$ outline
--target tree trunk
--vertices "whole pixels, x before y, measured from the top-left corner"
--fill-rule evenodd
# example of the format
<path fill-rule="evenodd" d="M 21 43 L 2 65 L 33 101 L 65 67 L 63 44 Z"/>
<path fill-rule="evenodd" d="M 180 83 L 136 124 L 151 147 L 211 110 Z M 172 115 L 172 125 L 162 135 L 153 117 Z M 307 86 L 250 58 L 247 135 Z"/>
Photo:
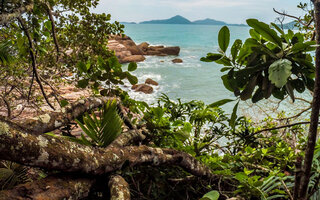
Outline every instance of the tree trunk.
<path fill-rule="evenodd" d="M 311 115 L 310 126 L 308 137 L 307 147 L 305 153 L 305 157 L 304 164 L 302 170 L 303 170 L 303 174 L 301 178 L 299 193 L 299 198 L 297 199 L 305 200 L 307 199 L 308 187 L 311 172 L 315 146 L 317 137 L 317 131 L 319 118 L 320 100 L 320 47 L 318 46 L 316 50 L 316 72 L 314 92 Z M 316 40 L 318 45 L 320 45 L 320 0 L 314 0 L 314 12 L 316 32 Z"/>
<path fill-rule="evenodd" d="M 18 123 L 11 121 L 7 117 L 0 116 L 0 121 L 7 123 L 12 127 L 23 132 L 27 132 L 28 133 L 37 135 L 48 132 L 53 131 L 61 127 L 68 125 L 72 121 L 83 114 L 83 113 L 88 112 L 102 106 L 109 100 L 113 100 L 116 98 L 98 97 L 91 97 L 86 99 L 80 100 L 73 103 L 64 107 L 60 112 L 51 112 L 34 118 L 28 119 L 26 121 Z"/>
<path fill-rule="evenodd" d="M 95 175 L 101 175 L 121 169 L 126 164 L 133 166 L 144 164 L 148 164 L 153 166 L 166 165 L 174 165 L 179 166 L 195 176 L 210 178 L 216 177 L 211 173 L 210 169 L 202 164 L 189 154 L 171 149 L 152 148 L 147 146 L 109 147 L 104 149 L 85 146 L 56 137 L 52 137 L 44 135 L 37 136 L 23 133 L 16 130 L 10 129 L 8 125 L 4 123 L 0 123 L 0 159 L 8 160 L 32 167 L 39 167 L 48 170 L 58 170 L 64 172 L 71 172 Z"/>
<path fill-rule="evenodd" d="M 16 186 L 14 189 L 10 190 L 0 191 L 0 200 L 51 200 L 76 199 L 81 199 L 87 197 L 90 191 L 91 187 L 94 183 L 94 179 L 84 178 L 79 178 L 68 176 L 64 174 L 60 174 L 62 175 L 57 175 L 48 177 L 37 181 L 28 183 L 21 185 Z"/>
<path fill-rule="evenodd" d="M 109 185 L 110 193 L 110 200 L 130 200 L 130 192 L 129 185 L 122 177 L 118 175 L 113 175 L 115 176 L 111 176 L 111 177 L 108 184 Z"/>

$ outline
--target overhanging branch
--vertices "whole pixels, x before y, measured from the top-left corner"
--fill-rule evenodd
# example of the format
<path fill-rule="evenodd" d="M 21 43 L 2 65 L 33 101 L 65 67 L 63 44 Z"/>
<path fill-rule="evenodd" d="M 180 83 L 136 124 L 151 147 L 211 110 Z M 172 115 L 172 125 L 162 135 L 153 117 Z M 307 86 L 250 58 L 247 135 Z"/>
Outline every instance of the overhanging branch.
<path fill-rule="evenodd" d="M 113 147 L 104 149 L 85 146 L 59 138 L 44 135 L 36 136 L 22 133 L 16 130 L 12 129 L 5 123 L 0 123 L 0 159 L 8 160 L 32 167 L 39 167 L 48 170 L 56 170 L 64 172 L 70 172 L 94 175 L 100 175 L 116 171 L 123 168 L 124 165 L 137 166 L 144 164 L 148 164 L 152 166 L 158 166 L 162 165 L 173 166 L 171 165 L 179 166 L 188 172 L 198 177 L 211 178 L 217 177 L 212 174 L 210 169 L 190 155 L 186 153 L 171 149 L 154 148 L 146 146 Z"/>
<path fill-rule="evenodd" d="M 19 17 L 24 13 L 29 12 L 33 10 L 34 5 L 33 0 L 32 2 L 24 6 L 21 6 L 21 7 L 14 10 L 13 11 L 12 13 L 8 13 L 2 14 L 0 16 L 0 25 L 7 23 L 14 19 Z"/>

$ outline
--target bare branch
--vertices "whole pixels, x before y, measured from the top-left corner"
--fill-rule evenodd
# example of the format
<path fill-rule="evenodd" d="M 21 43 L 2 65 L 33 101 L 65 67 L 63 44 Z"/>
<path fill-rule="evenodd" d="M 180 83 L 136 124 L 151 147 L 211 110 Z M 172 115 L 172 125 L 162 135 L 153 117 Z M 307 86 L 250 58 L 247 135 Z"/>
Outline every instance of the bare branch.
<path fill-rule="evenodd" d="M 49 3 L 46 3 L 47 11 L 48 15 L 52 25 L 52 36 L 56 47 L 57 53 L 57 61 L 59 60 L 60 50 L 59 44 L 56 36 L 56 28 L 55 23 L 51 9 Z"/>
<path fill-rule="evenodd" d="M 17 186 L 11 190 L 0 191 L 0 199 L 16 199 L 25 200 L 29 199 L 38 200 L 48 199 L 52 200 L 71 199 L 81 199 L 87 197 L 93 184 L 95 183 L 94 179 L 74 177 L 63 174 L 59 174 L 61 175 L 50 176 L 40 180 L 32 182 Z"/>
<path fill-rule="evenodd" d="M 301 125 L 310 124 L 310 122 L 297 122 L 299 123 L 295 123 L 281 126 L 277 127 L 269 128 L 260 130 L 255 132 L 254 134 L 259 134 L 259 133 L 268 131 L 281 129 L 286 128 L 288 128 L 294 126 Z"/>
<path fill-rule="evenodd" d="M 312 23 L 312 21 L 307 24 L 305 23 L 298 17 L 284 13 L 278 11 L 274 8 L 273 7 L 273 11 L 280 15 L 288 17 L 295 19 L 301 24 L 307 27 L 311 25 L 310 24 Z"/>
<path fill-rule="evenodd" d="M 45 92 L 42 84 L 37 71 L 36 62 L 35 50 L 33 42 L 29 32 L 25 24 L 23 19 L 22 19 L 19 15 L 18 20 L 21 25 L 21 26 L 27 37 L 29 42 L 29 49 L 30 55 L 32 62 L 33 71 L 35 78 L 37 82 L 40 87 L 42 94 L 46 101 L 49 106 L 54 110 L 56 109 L 50 103 L 47 96 Z"/>

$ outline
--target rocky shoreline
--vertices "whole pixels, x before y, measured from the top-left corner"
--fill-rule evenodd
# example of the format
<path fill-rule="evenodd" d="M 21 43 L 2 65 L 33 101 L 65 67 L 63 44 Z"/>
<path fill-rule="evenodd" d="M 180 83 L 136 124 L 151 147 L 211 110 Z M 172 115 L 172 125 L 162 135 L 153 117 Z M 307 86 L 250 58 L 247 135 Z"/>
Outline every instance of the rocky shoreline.
<path fill-rule="evenodd" d="M 171 47 L 159 46 L 150 46 L 146 41 L 138 45 L 128 36 L 124 36 L 114 35 L 116 36 L 111 36 L 108 42 L 108 48 L 113 51 L 114 51 L 120 63 L 141 62 L 145 60 L 145 56 L 167 56 L 171 55 L 174 56 L 178 56 L 180 52 L 180 47 L 176 46 Z M 151 94 L 154 90 L 152 86 L 157 86 L 158 84 L 157 82 L 151 79 L 147 79 L 145 83 L 134 85 L 130 88 L 136 92 L 141 92 L 147 94 Z M 176 58 L 171 61 L 174 63 L 181 63 L 183 62 L 180 58 Z"/>
<path fill-rule="evenodd" d="M 150 46 L 148 43 L 144 42 L 138 45 L 129 37 L 127 36 L 121 36 L 115 35 L 117 36 L 111 36 L 108 42 L 108 48 L 111 50 L 115 51 L 115 54 L 118 58 L 120 63 L 139 62 L 141 62 L 145 60 L 145 56 L 167 56 L 171 55 L 178 56 L 180 52 L 180 47 L 176 46 L 171 47 L 159 46 Z"/>

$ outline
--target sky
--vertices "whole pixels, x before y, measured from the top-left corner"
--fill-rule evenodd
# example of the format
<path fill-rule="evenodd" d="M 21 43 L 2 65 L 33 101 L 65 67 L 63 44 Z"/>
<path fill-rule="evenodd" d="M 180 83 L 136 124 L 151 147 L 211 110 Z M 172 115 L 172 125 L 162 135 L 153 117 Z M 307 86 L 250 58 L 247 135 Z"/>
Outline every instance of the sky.
<path fill-rule="evenodd" d="M 245 23 L 245 20 L 249 18 L 256 18 L 262 21 L 269 22 L 267 23 L 273 22 L 278 15 L 274 13 L 272 9 L 274 8 L 280 11 L 285 11 L 289 14 L 299 16 L 303 15 L 303 12 L 298 9 L 297 6 L 300 2 L 309 3 L 309 0 L 100 0 L 100 4 L 92 11 L 99 13 L 109 13 L 114 21 L 127 22 L 138 22 L 156 19 L 167 19 L 176 15 L 181 15 L 192 21 L 202 19 L 209 18 L 222 21 L 229 23 Z"/>

